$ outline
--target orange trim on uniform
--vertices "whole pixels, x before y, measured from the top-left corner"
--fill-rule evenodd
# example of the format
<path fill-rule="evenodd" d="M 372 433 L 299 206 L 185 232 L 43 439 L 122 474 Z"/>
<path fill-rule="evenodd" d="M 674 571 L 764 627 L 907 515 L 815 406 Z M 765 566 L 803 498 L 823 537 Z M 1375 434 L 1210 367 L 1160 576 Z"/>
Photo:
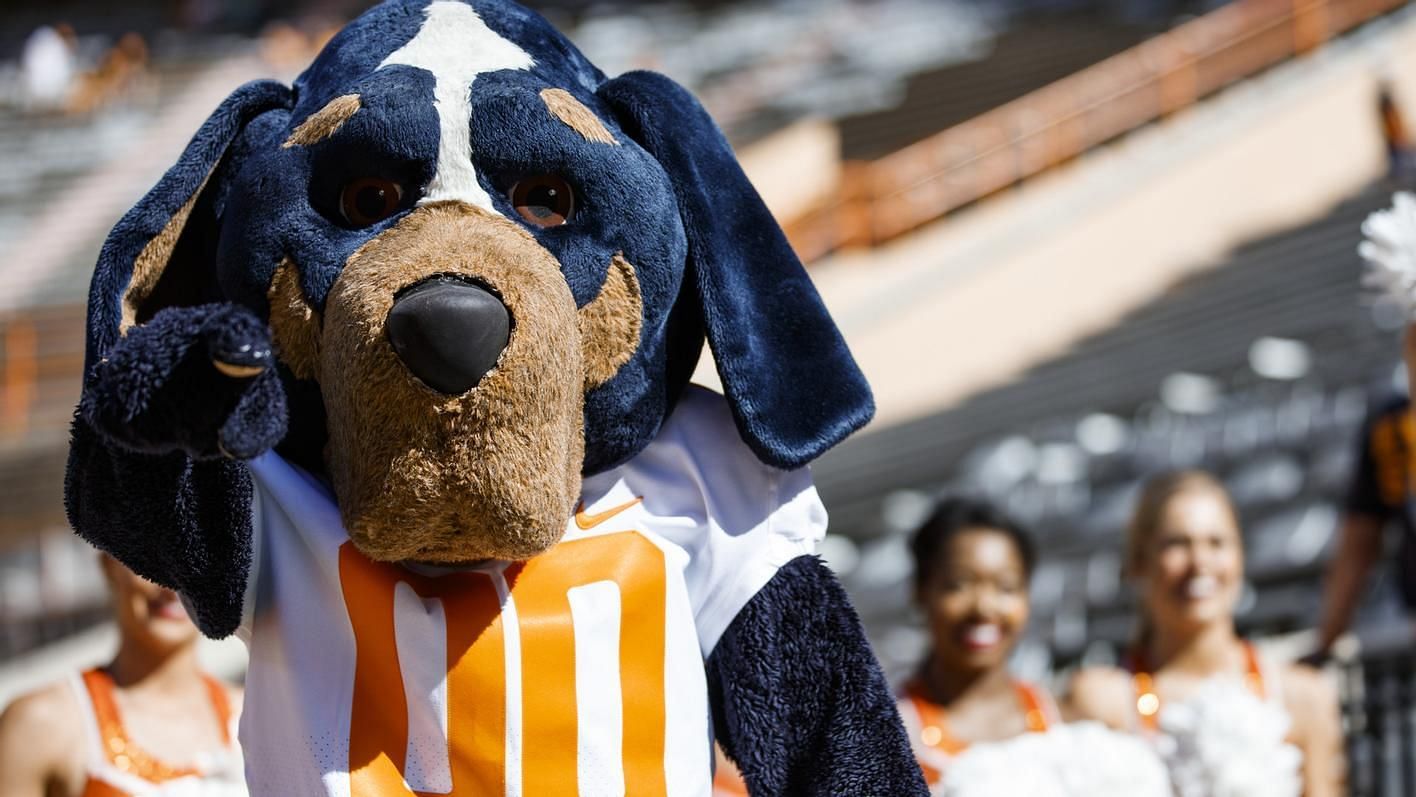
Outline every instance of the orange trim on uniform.
<path fill-rule="evenodd" d="M 1136 698 L 1135 707 L 1142 727 L 1149 731 L 1159 730 L 1159 715 L 1161 707 L 1161 700 L 1155 688 L 1154 677 L 1143 657 L 1138 654 L 1132 657 L 1131 667 L 1133 684 Z M 1245 668 L 1244 681 L 1247 688 L 1263 701 L 1267 699 L 1267 690 L 1256 648 L 1246 640 L 1241 642 L 1245 658 Z"/>
<path fill-rule="evenodd" d="M 969 748 L 970 743 L 954 736 L 949 730 L 947 720 L 947 710 L 927 697 L 922 679 L 914 678 L 906 684 L 906 694 L 921 721 L 920 741 L 923 745 L 939 750 L 951 757 L 959 755 Z M 1023 712 L 1027 732 L 1046 732 L 1050 724 L 1045 699 L 1038 687 L 1016 679 L 1012 684 Z M 925 772 L 926 780 L 933 783 L 943 774 L 924 762 L 919 762 Z"/>
<path fill-rule="evenodd" d="M 199 768 L 192 766 L 175 767 L 160 761 L 145 751 L 130 739 L 123 725 L 115 696 L 116 687 L 110 675 L 102 669 L 91 669 L 82 673 L 81 678 L 96 720 L 104 756 L 111 765 L 120 771 L 153 784 L 161 783 L 185 777 L 197 777 L 204 774 Z M 203 678 L 212 707 L 219 723 L 223 745 L 230 745 L 230 723 L 232 714 L 226 688 L 216 679 L 204 673 Z M 127 797 L 125 792 L 90 775 L 86 783 L 81 797 Z"/>
<path fill-rule="evenodd" d="M 131 797 L 131 796 L 110 784 L 89 776 L 79 797 Z"/>
<path fill-rule="evenodd" d="M 716 760 L 716 766 L 712 785 L 713 789 L 712 793 L 713 797 L 750 797 L 742 775 L 735 765 L 722 754 L 720 749 L 715 746 Z"/>
<path fill-rule="evenodd" d="M 1039 688 L 1022 681 L 1015 681 L 1015 687 L 1025 712 L 1025 723 L 1029 732 L 1046 732 L 1049 727 L 1049 713 L 1047 709 L 1047 701 L 1042 694 Z"/>
<path fill-rule="evenodd" d="M 920 719 L 920 742 L 925 746 L 940 750 L 950 756 L 958 755 L 968 748 L 968 743 L 956 738 L 948 729 L 947 712 L 944 708 L 927 697 L 922 680 L 915 678 L 906 685 L 906 694 Z"/>
<path fill-rule="evenodd" d="M 1369 446 L 1375 469 L 1375 480 L 1383 502 L 1387 507 L 1396 507 L 1405 503 L 1407 497 L 1416 487 L 1416 463 L 1412 463 L 1416 455 L 1416 418 L 1410 410 L 1382 416 L 1374 423 L 1370 431 Z"/>
<path fill-rule="evenodd" d="M 210 702 L 218 720 L 222 740 L 224 745 L 228 746 L 232 743 L 231 734 L 231 725 L 233 714 L 227 689 L 219 680 L 209 675 L 203 674 Z"/>

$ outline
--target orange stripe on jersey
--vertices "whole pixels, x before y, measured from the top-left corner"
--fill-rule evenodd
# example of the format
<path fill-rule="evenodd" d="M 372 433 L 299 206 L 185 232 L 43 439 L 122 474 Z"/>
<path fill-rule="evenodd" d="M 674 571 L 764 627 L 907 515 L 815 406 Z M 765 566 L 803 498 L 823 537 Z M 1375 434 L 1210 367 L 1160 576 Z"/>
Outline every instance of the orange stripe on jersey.
<path fill-rule="evenodd" d="M 529 561 L 517 574 L 507 573 L 522 630 L 524 747 L 523 770 L 524 794 L 551 797 L 576 795 L 577 741 L 578 722 L 574 690 L 557 690 L 546 685 L 576 685 L 574 639 L 568 593 L 574 587 L 602 581 L 615 582 L 621 591 L 620 673 L 623 707 L 623 762 L 626 794 L 661 797 L 667 793 L 664 769 L 665 689 L 665 564 L 662 552 L 638 533 L 623 532 L 562 543 L 547 554 Z M 578 688 L 597 688 L 592 683 Z"/>
<path fill-rule="evenodd" d="M 549 797 L 575 797 L 578 793 L 576 773 L 578 768 L 578 710 L 574 692 L 545 686 L 576 684 L 574 634 L 569 606 L 557 611 L 564 599 L 564 585 L 549 594 L 533 582 L 540 569 L 527 574 L 525 566 L 519 565 L 507 570 L 506 579 L 515 601 L 521 631 L 523 687 L 523 788 L 525 794 Z"/>
<path fill-rule="evenodd" d="M 667 791 L 664 768 L 665 736 L 666 573 L 663 552 L 637 532 L 621 532 L 562 543 L 544 555 L 508 568 L 504 574 L 516 612 L 521 651 L 522 794 L 546 797 L 578 794 L 578 689 L 604 688 L 596 684 L 577 684 L 575 637 L 568 591 L 591 583 L 614 582 L 620 593 L 619 673 L 622 702 L 622 762 L 627 795 L 662 797 Z M 496 588 L 488 574 L 466 572 L 426 578 L 391 564 L 371 562 L 347 542 L 340 549 L 340 579 L 357 646 L 350 744 L 351 797 L 410 796 L 404 778 L 409 721 L 395 627 L 394 595 L 398 582 L 407 583 L 421 598 L 443 600 L 447 637 L 447 721 L 453 797 L 505 794 L 506 716 L 505 630 Z"/>
<path fill-rule="evenodd" d="M 1374 425 L 1370 433 L 1370 444 L 1376 472 L 1376 479 L 1383 503 L 1390 507 L 1396 507 L 1403 504 L 1412 485 L 1412 473 L 1413 441 L 1416 437 L 1416 422 L 1409 411 L 1380 418 Z"/>
<path fill-rule="evenodd" d="M 419 576 L 391 564 L 372 562 L 347 542 L 340 548 L 340 581 L 356 641 L 356 665 L 349 756 L 352 797 L 380 797 L 410 794 L 403 777 L 408 736 L 408 714 L 394 628 L 394 598 L 396 584 L 403 581 L 422 597 L 442 599 L 447 623 L 447 684 L 449 752 L 454 795 L 502 794 L 505 789 L 504 743 L 505 739 L 504 644 L 500 604 L 491 578 L 481 573 L 455 573 L 436 578 Z"/>
<path fill-rule="evenodd" d="M 459 593 L 451 590 L 443 595 L 448 621 L 448 689 L 447 702 L 450 762 L 455 794 L 501 794 L 505 788 L 505 651 L 503 620 L 499 613 L 499 603 L 494 586 L 484 577 L 475 589 Z M 463 618 L 476 618 L 471 623 Z"/>

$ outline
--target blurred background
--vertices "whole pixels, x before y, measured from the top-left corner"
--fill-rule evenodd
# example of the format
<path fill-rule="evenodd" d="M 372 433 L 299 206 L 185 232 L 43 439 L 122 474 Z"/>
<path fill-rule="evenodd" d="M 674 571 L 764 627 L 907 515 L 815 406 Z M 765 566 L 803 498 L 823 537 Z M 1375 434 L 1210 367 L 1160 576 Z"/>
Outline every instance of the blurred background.
<path fill-rule="evenodd" d="M 1249 580 L 1240 614 L 1241 632 L 1294 655 L 1308 651 L 1364 416 L 1405 386 L 1399 355 L 1403 311 L 1361 292 L 1360 221 L 1412 180 L 1402 114 L 1416 114 L 1416 9 L 1399 0 L 1073 1 L 808 0 L 596 3 L 531 1 L 608 73 L 655 68 L 690 86 L 708 105 L 810 269 L 877 393 L 878 420 L 818 463 L 816 476 L 833 521 L 823 554 L 849 587 L 889 675 L 898 680 L 920 659 L 927 641 L 909 599 L 908 533 L 944 491 L 988 496 L 1028 523 L 1042 544 L 1030 634 L 1016 657 L 1019 672 L 1043 680 L 1086 663 L 1111 663 L 1132 632 L 1131 598 L 1121 577 L 1121 530 L 1143 478 L 1164 468 L 1203 467 L 1223 477 L 1245 520 Z M 366 5 L 356 2 L 9 0 L 0 11 L 0 392 L 0 706 L 17 693 L 108 655 L 113 640 L 94 554 L 68 530 L 61 499 L 68 424 L 79 389 L 87 279 L 106 231 L 170 164 L 200 122 L 239 83 L 261 77 L 294 78 L 332 32 Z M 1381 793 L 1380 783 L 1413 775 L 1411 631 L 1388 572 L 1371 581 L 1354 633 L 1339 648 L 1354 793 Z M 244 652 L 228 644 L 208 649 L 213 668 L 239 679 Z M 717 383 L 706 362 L 699 379 Z"/>

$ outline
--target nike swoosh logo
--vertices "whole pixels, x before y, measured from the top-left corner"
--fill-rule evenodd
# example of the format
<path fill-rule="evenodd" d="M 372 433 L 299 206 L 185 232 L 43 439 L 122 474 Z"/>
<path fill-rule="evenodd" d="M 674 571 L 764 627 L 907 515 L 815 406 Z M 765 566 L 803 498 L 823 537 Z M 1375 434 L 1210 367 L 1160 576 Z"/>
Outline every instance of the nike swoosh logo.
<path fill-rule="evenodd" d="M 592 515 L 585 515 L 583 502 L 577 509 L 575 515 L 576 525 L 582 530 L 588 530 L 597 526 L 618 514 L 642 502 L 642 496 L 626 503 Z"/>

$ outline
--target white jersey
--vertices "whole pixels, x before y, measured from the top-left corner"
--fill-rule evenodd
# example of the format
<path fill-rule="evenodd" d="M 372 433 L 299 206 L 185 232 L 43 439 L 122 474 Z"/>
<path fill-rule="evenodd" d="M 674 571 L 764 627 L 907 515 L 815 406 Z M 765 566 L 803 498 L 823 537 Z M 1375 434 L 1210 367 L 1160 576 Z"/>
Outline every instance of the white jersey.
<path fill-rule="evenodd" d="M 584 481 L 581 505 L 558 546 L 526 563 L 497 563 L 461 570 L 401 566 L 367 560 L 349 541 L 328 486 L 270 453 L 253 461 L 256 552 L 239 632 L 252 653 L 241 733 L 251 793 L 263 797 L 365 797 L 424 794 L 554 797 L 558 795 L 710 795 L 711 734 L 704 661 L 735 616 L 782 565 L 813 550 L 825 532 L 826 516 L 806 469 L 782 472 L 761 464 L 740 439 L 723 397 L 694 386 L 687 391 L 655 440 L 629 463 Z"/>

